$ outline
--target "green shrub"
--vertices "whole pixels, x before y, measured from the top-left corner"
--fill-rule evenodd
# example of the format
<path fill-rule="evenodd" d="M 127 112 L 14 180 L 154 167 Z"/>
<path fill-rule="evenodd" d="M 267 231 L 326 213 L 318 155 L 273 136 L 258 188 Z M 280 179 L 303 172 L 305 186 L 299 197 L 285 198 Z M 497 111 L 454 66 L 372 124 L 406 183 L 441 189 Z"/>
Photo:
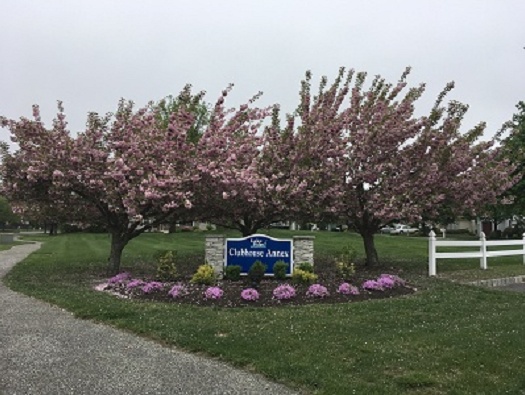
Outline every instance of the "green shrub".
<path fill-rule="evenodd" d="M 487 236 L 491 239 L 501 239 L 502 237 L 502 233 L 504 233 L 500 230 L 494 230 L 488 235 Z"/>
<path fill-rule="evenodd" d="M 285 262 L 281 260 L 275 263 L 273 267 L 273 271 L 274 277 L 275 279 L 282 280 L 286 279 L 286 273 L 289 266 L 286 262 Z"/>
<path fill-rule="evenodd" d="M 340 277 L 345 280 L 349 280 L 355 273 L 355 267 L 354 263 L 351 263 L 340 261 L 336 263 L 336 265 L 337 271 Z"/>
<path fill-rule="evenodd" d="M 336 263 L 336 268 L 339 275 L 345 280 L 350 279 L 355 272 L 355 266 L 353 262 L 356 256 L 356 250 L 349 245 L 343 247 Z"/>
<path fill-rule="evenodd" d="M 308 271 L 298 268 L 297 268 L 293 270 L 292 276 L 292 280 L 296 283 L 311 284 L 315 282 L 318 278 L 318 276 L 312 272 Z"/>
<path fill-rule="evenodd" d="M 298 264 L 296 268 L 306 272 L 312 273 L 314 272 L 312 263 L 307 262 L 303 262 L 299 264 Z"/>
<path fill-rule="evenodd" d="M 465 234 L 463 235 L 470 234 L 470 231 L 467 229 L 452 229 L 450 230 L 446 230 L 446 234 L 451 235 L 460 235 Z M 441 231 L 438 232 L 440 233 L 436 232 L 437 235 L 441 234 Z"/>
<path fill-rule="evenodd" d="M 241 266 L 237 265 L 229 265 L 231 266 L 226 266 L 224 271 L 225 275 L 225 278 L 231 281 L 239 281 L 241 277 Z"/>
<path fill-rule="evenodd" d="M 61 232 L 64 233 L 75 233 L 82 232 L 82 228 L 76 225 L 66 224 L 65 224 L 61 226 Z"/>
<path fill-rule="evenodd" d="M 215 274 L 214 270 L 212 266 L 208 264 L 204 264 L 204 265 L 199 266 L 197 270 L 193 276 L 191 280 L 191 282 L 197 284 L 212 285 L 215 281 Z"/>
<path fill-rule="evenodd" d="M 347 262 L 349 263 L 354 261 L 357 254 L 355 249 L 349 244 L 348 244 L 341 249 L 340 257 L 340 261 Z"/>
<path fill-rule="evenodd" d="M 107 227 L 105 225 L 101 224 L 93 224 L 84 229 L 83 232 L 90 233 L 107 233 L 108 231 Z"/>
<path fill-rule="evenodd" d="M 157 278 L 162 281 L 171 281 L 176 279 L 178 275 L 176 264 L 176 250 L 168 250 L 160 254 L 157 259 Z"/>
<path fill-rule="evenodd" d="M 507 227 L 502 233 L 502 237 L 507 238 L 513 238 L 518 239 L 522 238 L 523 232 L 524 234 L 525 229 L 522 225 L 518 224 L 513 227 Z"/>
<path fill-rule="evenodd" d="M 264 277 L 267 268 L 268 267 L 261 262 L 262 261 L 256 260 L 250 268 L 248 272 L 248 276 L 253 283 L 260 283 L 260 282 Z"/>

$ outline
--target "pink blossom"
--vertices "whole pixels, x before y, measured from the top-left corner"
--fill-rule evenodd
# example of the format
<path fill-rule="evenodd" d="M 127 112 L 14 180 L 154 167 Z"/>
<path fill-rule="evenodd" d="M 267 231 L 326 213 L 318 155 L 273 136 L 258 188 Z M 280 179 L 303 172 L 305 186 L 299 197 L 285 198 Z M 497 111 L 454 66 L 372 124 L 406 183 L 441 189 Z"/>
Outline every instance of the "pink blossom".
<path fill-rule="evenodd" d="M 368 280 L 364 282 L 363 281 L 362 287 L 363 289 L 368 290 L 383 290 L 383 288 L 379 282 L 375 280 Z"/>
<path fill-rule="evenodd" d="M 273 297 L 278 300 L 285 300 L 294 298 L 296 296 L 296 292 L 295 288 L 290 285 L 286 284 L 284 284 L 277 287 L 273 290 Z"/>
<path fill-rule="evenodd" d="M 142 287 L 142 291 L 146 294 L 152 293 L 153 292 L 162 290 L 164 288 L 164 284 L 160 282 L 155 281 L 151 281 L 147 283 L 145 283 Z"/>
<path fill-rule="evenodd" d="M 185 286 L 184 286 L 180 284 L 177 284 L 173 286 L 167 294 L 174 298 L 179 298 L 185 296 L 188 292 L 188 291 Z"/>
<path fill-rule="evenodd" d="M 250 301 L 255 301 L 259 299 L 259 293 L 256 289 L 250 288 L 246 289 L 244 289 L 241 293 L 241 297 L 243 300 Z"/>
<path fill-rule="evenodd" d="M 313 284 L 311 285 L 310 285 L 307 292 L 307 296 L 323 298 L 324 297 L 329 296 L 329 293 L 326 287 L 325 287 L 320 284 Z"/>
<path fill-rule="evenodd" d="M 218 299 L 222 298 L 223 294 L 224 294 L 223 290 L 219 287 L 209 287 L 205 290 L 204 295 L 204 297 L 207 299 Z"/>
<path fill-rule="evenodd" d="M 129 289 L 138 288 L 136 287 L 141 287 L 146 283 L 142 280 L 138 279 L 134 279 L 132 280 L 131 280 L 126 284 L 126 288 Z"/>
<path fill-rule="evenodd" d="M 348 283 L 342 283 L 338 288 L 337 292 L 342 294 L 345 295 L 359 295 L 359 289 L 356 287 Z"/>
<path fill-rule="evenodd" d="M 111 277 L 108 281 L 109 284 L 119 284 L 128 281 L 131 277 L 130 273 L 124 272 L 118 274 L 113 277 Z"/>

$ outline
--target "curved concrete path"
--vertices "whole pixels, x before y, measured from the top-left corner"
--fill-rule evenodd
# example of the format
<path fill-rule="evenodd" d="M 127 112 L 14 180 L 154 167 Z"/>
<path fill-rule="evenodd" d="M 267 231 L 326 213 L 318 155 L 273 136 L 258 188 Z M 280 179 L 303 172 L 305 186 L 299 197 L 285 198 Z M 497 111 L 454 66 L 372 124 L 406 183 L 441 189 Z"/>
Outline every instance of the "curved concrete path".
<path fill-rule="evenodd" d="M 74 318 L 70 313 L 41 301 L 13 292 L 0 281 L 0 395 L 30 394 L 47 395 L 73 394 L 77 395 L 190 394 L 254 394 L 293 394 L 296 393 L 280 385 L 269 382 L 263 377 L 235 369 L 223 363 L 169 348 L 108 326 Z M 39 248 L 38 244 L 16 246 L 0 253 L 0 278 L 4 276 L 12 266 Z"/>

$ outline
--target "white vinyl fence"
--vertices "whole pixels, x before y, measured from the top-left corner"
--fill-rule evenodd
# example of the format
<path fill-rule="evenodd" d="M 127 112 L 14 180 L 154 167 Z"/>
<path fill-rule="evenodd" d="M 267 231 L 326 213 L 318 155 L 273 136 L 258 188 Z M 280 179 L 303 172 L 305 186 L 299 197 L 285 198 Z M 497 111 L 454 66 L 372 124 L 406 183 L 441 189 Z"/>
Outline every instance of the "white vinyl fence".
<path fill-rule="evenodd" d="M 523 255 L 523 262 L 525 265 L 525 232 L 521 240 L 495 240 L 487 241 L 484 233 L 481 231 L 480 240 L 472 241 L 437 240 L 435 232 L 431 231 L 429 237 L 429 276 L 436 276 L 436 259 L 443 259 L 480 258 L 480 269 L 487 269 L 487 258 L 492 257 L 519 255 Z M 437 252 L 437 247 L 473 247 L 473 251 L 455 252 Z M 499 247 L 502 246 L 520 246 L 520 249 L 498 250 L 488 250 L 488 247 Z"/>

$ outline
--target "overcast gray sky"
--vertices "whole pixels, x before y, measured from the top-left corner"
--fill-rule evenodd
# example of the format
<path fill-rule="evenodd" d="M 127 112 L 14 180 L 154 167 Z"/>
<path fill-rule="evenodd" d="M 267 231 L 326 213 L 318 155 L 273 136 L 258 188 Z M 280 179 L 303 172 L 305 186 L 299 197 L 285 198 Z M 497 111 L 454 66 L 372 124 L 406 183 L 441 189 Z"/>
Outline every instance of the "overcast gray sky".
<path fill-rule="evenodd" d="M 368 72 L 370 76 L 380 74 L 395 83 L 407 65 L 413 66 L 410 84 L 427 83 L 427 90 L 417 109 L 421 113 L 428 111 L 439 92 L 448 81 L 455 80 L 457 89 L 448 97 L 471 105 L 464 130 L 481 121 L 488 122 L 487 135 L 491 135 L 514 113 L 517 102 L 525 99 L 525 0 L 408 0 L 404 1 L 374 0 L 360 1 L 312 0 L 202 0 L 180 1 L 97 0 L 81 1 L 55 0 L 0 0 L 0 114 L 12 118 L 31 115 L 31 104 L 40 104 L 44 121 L 50 123 L 55 114 L 56 100 L 63 100 L 71 131 L 84 129 L 87 111 L 107 112 L 115 110 L 120 97 L 133 100 L 139 105 L 179 92 L 186 83 L 207 92 L 206 100 L 213 103 L 227 83 L 235 82 L 235 89 L 227 103 L 238 106 L 260 90 L 265 92 L 260 104 L 280 103 L 285 112 L 292 112 L 297 105 L 300 82 L 306 70 L 312 69 L 315 85 L 322 74 L 334 78 L 340 65 Z M 7 140 L 8 133 L 0 130 L 0 139 Z"/>

